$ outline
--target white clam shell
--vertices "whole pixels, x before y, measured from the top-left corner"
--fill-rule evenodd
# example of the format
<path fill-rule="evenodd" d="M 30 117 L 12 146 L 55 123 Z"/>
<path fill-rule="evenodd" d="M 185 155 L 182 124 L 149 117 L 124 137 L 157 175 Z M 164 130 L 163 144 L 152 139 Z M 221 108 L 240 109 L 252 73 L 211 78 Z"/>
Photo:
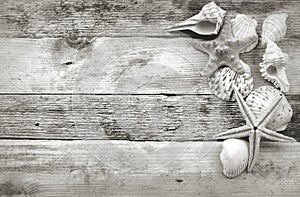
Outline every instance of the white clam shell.
<path fill-rule="evenodd" d="M 226 177 L 231 178 L 237 177 L 239 175 L 246 169 L 248 162 L 249 152 L 248 148 L 249 146 L 247 141 L 239 139 L 228 139 L 224 141 L 223 142 L 223 147 L 222 151 L 220 155 L 220 159 L 223 166 L 223 173 Z"/>
<path fill-rule="evenodd" d="M 264 20 L 262 28 L 262 44 L 264 45 L 272 41 L 274 42 L 278 42 L 279 41 L 285 36 L 287 28 L 286 23 L 287 17 L 288 19 L 288 14 L 284 13 L 280 14 L 273 14 L 269 16 Z"/>
<path fill-rule="evenodd" d="M 245 98 L 252 90 L 254 85 L 252 76 L 251 75 L 250 71 L 241 75 L 238 74 L 230 68 L 228 67 L 222 67 L 217 70 L 209 77 L 208 78 L 208 83 L 209 87 L 214 94 L 219 98 L 226 101 L 235 101 L 234 87 L 235 85 L 237 89 L 241 95 Z"/>
<path fill-rule="evenodd" d="M 282 52 L 280 48 L 273 42 L 269 42 L 266 49 L 265 53 L 263 57 L 263 62 L 259 64 L 261 68 L 260 71 L 261 73 L 264 78 L 272 83 L 283 92 L 288 92 L 289 90 L 289 82 L 286 73 L 286 67 L 288 60 L 288 55 Z"/>
<path fill-rule="evenodd" d="M 258 118 L 268 111 L 268 108 L 272 105 L 274 105 L 274 103 L 279 96 L 283 96 L 282 102 L 281 102 L 279 107 L 274 114 L 267 124 L 266 127 L 272 130 L 277 131 L 281 131 L 285 130 L 292 117 L 293 111 L 285 96 L 280 91 L 275 88 L 271 86 L 262 86 L 255 90 L 250 93 L 246 100 L 246 102 L 249 107 L 255 116 Z"/>
<path fill-rule="evenodd" d="M 168 31 L 173 32 L 171 31 L 190 30 L 201 35 L 217 35 L 223 23 L 223 19 L 225 15 L 226 11 L 217 6 L 213 1 L 209 3 L 205 5 L 204 5 L 200 13 L 182 22 L 176 24 L 168 29 Z"/>
<path fill-rule="evenodd" d="M 245 49 L 242 53 L 247 52 L 248 52 L 254 48 L 258 43 L 258 36 L 256 31 L 257 25 L 257 21 L 251 17 L 243 14 L 237 14 L 235 18 L 231 20 L 232 27 L 232 31 L 234 38 L 236 38 L 240 40 L 244 40 L 250 37 L 254 37 L 253 36 L 256 38 L 256 42 L 251 45 Z"/>

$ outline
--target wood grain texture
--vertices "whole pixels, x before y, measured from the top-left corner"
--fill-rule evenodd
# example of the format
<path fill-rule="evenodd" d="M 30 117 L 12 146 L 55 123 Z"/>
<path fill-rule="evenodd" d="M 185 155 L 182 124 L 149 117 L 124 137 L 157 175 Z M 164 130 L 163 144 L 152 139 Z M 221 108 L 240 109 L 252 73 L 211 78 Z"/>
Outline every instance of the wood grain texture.
<path fill-rule="evenodd" d="M 0 11 L 0 37 L 28 37 L 32 38 L 49 37 L 63 37 L 70 34 L 80 36 L 174 36 L 166 31 L 165 28 L 178 22 L 186 19 L 199 12 L 203 5 L 211 1 L 205 0 L 200 1 L 196 0 L 175 0 L 171 1 L 149 0 L 93 0 L 89 1 L 83 0 L 61 0 L 51 1 L 39 0 L 31 1 L 21 0 L 17 1 L 11 0 L 1 2 Z M 300 2 L 297 0 L 264 0 L 266 1 L 255 0 L 239 1 L 241 0 L 224 1 L 216 0 L 215 2 L 228 12 L 226 13 L 232 17 L 238 13 L 252 15 L 260 24 L 267 15 L 277 12 L 285 12 L 289 14 L 288 26 L 289 32 L 287 38 L 299 38 L 300 30 L 299 15 Z M 182 36 L 182 34 L 177 34 L 176 36 Z"/>
<path fill-rule="evenodd" d="M 132 37 L 128 38 L 99 38 L 90 42 L 83 39 L 76 43 L 68 42 L 64 39 L 0 39 L 1 48 L 0 53 L 0 93 L 93 93 L 116 94 L 158 94 L 162 93 L 179 94 L 210 94 L 206 79 L 201 76 L 201 69 L 205 67 L 208 60 L 208 55 L 194 49 L 191 45 L 191 38 L 147 38 Z M 300 83 L 298 79 L 300 56 L 300 41 L 291 39 L 280 42 L 280 46 L 283 52 L 288 53 L 290 57 L 287 69 L 287 74 L 289 79 L 291 95 L 300 94 Z M 256 88 L 267 83 L 260 75 L 259 64 L 264 52 L 263 48 L 259 47 L 254 50 L 240 56 L 251 68 Z"/>
<path fill-rule="evenodd" d="M 168 33 L 165 28 L 198 13 L 202 6 L 210 0 L 74 0 L 8 0 L 0 2 L 0 175 L 0 196 L 185 196 L 297 196 L 300 192 L 300 143 L 286 144 L 263 142 L 258 161 L 251 173 L 244 173 L 235 179 L 226 179 L 222 174 L 222 167 L 218 157 L 221 150 L 221 142 L 194 142 L 198 140 L 210 140 L 213 135 L 225 130 L 245 124 L 236 103 L 222 101 L 213 96 L 207 86 L 206 79 L 200 76 L 201 69 L 205 67 L 208 59 L 207 55 L 195 50 L 190 44 L 191 38 L 182 33 Z M 285 39 L 279 43 L 282 50 L 290 55 L 290 59 L 287 72 L 291 87 L 287 97 L 294 111 L 292 120 L 284 134 L 300 140 L 299 128 L 300 120 L 300 81 L 298 80 L 300 56 L 300 0 L 246 0 L 221 1 L 214 1 L 227 11 L 228 16 L 233 17 L 237 12 L 253 16 L 258 22 L 257 30 L 260 36 L 262 22 L 269 14 L 286 12 L 290 15 L 287 22 L 288 30 Z M 240 57 L 251 66 L 256 88 L 266 82 L 260 76 L 258 66 L 265 49 L 259 46 L 254 50 Z"/>
<path fill-rule="evenodd" d="M 222 174 L 222 168 L 219 157 L 222 147 L 222 143 L 210 142 L 138 142 L 116 141 L 44 141 L 36 140 L 32 141 L 2 140 L 0 146 L 0 166 L 2 172 L 0 176 L 0 194 L 4 196 L 16 195 L 43 196 L 298 196 L 300 189 L 299 181 L 300 171 L 300 144 L 263 143 L 257 164 L 255 165 L 252 173 L 245 173 L 234 179 L 227 179 Z"/>
<path fill-rule="evenodd" d="M 132 140 L 176 141 L 211 140 L 212 136 L 228 129 L 240 126 L 244 124 L 244 120 L 238 108 L 237 103 L 223 101 L 209 95 L 166 96 L 160 95 L 121 95 L 117 96 L 101 95 L 19 95 L 2 95 L 0 98 L 0 138 L 7 138 L 16 139 L 20 138 L 29 139 L 99 139 L 105 140 L 112 139 Z M 300 134 L 298 130 L 300 121 L 300 100 L 299 96 L 289 96 L 288 99 L 292 106 L 294 113 L 292 120 L 283 134 L 296 138 L 300 142 Z"/>

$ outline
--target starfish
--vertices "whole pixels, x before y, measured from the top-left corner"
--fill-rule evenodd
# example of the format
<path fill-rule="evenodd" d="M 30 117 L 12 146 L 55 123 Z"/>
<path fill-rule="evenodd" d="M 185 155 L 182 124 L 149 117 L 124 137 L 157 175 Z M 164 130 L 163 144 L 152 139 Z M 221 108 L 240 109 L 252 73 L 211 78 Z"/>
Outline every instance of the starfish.
<path fill-rule="evenodd" d="M 239 59 L 239 54 L 243 52 L 247 48 L 257 42 L 257 36 L 250 36 L 245 38 L 241 40 L 233 37 L 231 24 L 230 20 L 225 17 L 224 23 L 219 35 L 216 39 L 209 41 L 203 41 L 195 39 L 193 41 L 193 45 L 196 49 L 204 52 L 209 54 L 209 60 L 206 66 L 202 71 L 202 75 L 205 76 L 210 77 L 219 67 L 223 66 L 227 66 L 229 67 L 239 74 L 249 73 L 250 69 L 248 65 L 243 62 Z"/>
<path fill-rule="evenodd" d="M 249 137 L 249 152 L 248 165 L 247 169 L 249 173 L 252 169 L 259 153 L 261 137 L 274 141 L 283 142 L 296 142 L 295 139 L 278 133 L 265 127 L 274 114 L 282 101 L 282 94 L 277 96 L 275 104 L 270 106 L 266 111 L 266 113 L 259 117 L 256 117 L 248 106 L 239 92 L 235 89 L 235 94 L 238 105 L 247 125 L 236 128 L 228 130 L 217 135 L 212 138 L 217 139 L 221 139 L 236 138 Z"/>

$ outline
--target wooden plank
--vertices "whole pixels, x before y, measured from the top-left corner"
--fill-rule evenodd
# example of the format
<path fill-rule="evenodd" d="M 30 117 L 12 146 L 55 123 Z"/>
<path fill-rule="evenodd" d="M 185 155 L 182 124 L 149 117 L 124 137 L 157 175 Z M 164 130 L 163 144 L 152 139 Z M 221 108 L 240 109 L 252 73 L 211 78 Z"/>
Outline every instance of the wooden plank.
<path fill-rule="evenodd" d="M 91 93 L 124 94 L 158 94 L 162 93 L 179 94 L 210 94 L 206 79 L 200 75 L 201 69 L 205 67 L 208 59 L 207 55 L 194 49 L 191 45 L 191 38 L 142 38 L 135 37 L 131 38 L 97 38 L 92 45 L 84 40 L 75 46 L 61 39 L 0 39 L 1 48 L 0 53 L 0 93 Z M 290 55 L 290 60 L 287 69 L 287 73 L 290 83 L 290 95 L 300 94 L 300 83 L 298 79 L 300 56 L 300 41 L 295 39 L 283 41 L 280 45 L 281 49 Z M 260 47 L 246 54 L 243 54 L 241 58 L 250 65 L 256 87 L 266 84 L 265 80 L 260 75 L 259 66 L 264 50 Z"/>
<path fill-rule="evenodd" d="M 298 196 L 300 191 L 300 158 L 299 154 L 300 144 L 263 143 L 259 157 L 252 173 L 244 173 L 234 179 L 227 179 L 222 174 L 222 167 L 218 157 L 221 151 L 221 143 L 213 142 L 138 142 L 116 141 L 36 141 L 0 140 L 0 164 L 1 168 L 0 181 L 0 194 L 5 196 L 16 195 L 45 196 L 188 196 Z"/>
<path fill-rule="evenodd" d="M 228 129 L 243 125 L 244 121 L 235 102 L 226 102 L 209 95 L 166 96 L 160 95 L 121 95 L 117 96 L 99 95 L 45 95 L 41 96 L 37 95 L 2 95 L 0 98 L 0 138 L 7 138 L 16 139 L 20 138 L 29 139 L 117 139 L 130 140 L 179 141 L 210 140 L 212 136 Z M 284 134 L 296 138 L 299 142 L 300 136 L 298 130 L 300 123 L 300 101 L 299 96 L 289 96 L 288 99 L 292 106 L 294 113 L 293 117 Z"/>
<path fill-rule="evenodd" d="M 33 1 L 21 0 L 17 1 L 11 0 L 1 2 L 0 11 L 0 37 L 28 37 L 32 38 L 49 37 L 63 37 L 69 34 L 79 36 L 175 36 L 166 32 L 165 28 L 178 22 L 186 19 L 199 12 L 203 5 L 211 1 L 209 0 L 200 1 L 192 0 L 179 0 L 169 1 L 165 0 L 161 1 L 157 0 L 93 0 L 89 1 L 79 0 L 59 0 L 53 1 L 37 0 Z M 241 13 L 251 15 L 261 24 L 264 18 L 271 13 L 280 12 L 285 12 L 289 14 L 288 27 L 289 31 L 288 38 L 299 37 L 300 30 L 299 19 L 300 15 L 299 12 L 300 4 L 298 0 L 267 0 L 263 1 L 255 0 L 240 1 L 242 0 L 233 1 L 217 0 L 216 3 L 226 10 L 229 16 L 234 17 L 236 13 Z M 176 35 L 182 36 L 181 33 Z"/>

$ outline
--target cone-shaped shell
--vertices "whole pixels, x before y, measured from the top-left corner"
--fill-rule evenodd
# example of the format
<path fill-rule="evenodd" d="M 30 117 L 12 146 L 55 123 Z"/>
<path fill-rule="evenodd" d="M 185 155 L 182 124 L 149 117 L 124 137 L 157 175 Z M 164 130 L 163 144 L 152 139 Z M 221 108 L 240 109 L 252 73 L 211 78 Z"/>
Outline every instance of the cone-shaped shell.
<path fill-rule="evenodd" d="M 284 131 L 290 121 L 293 113 L 291 106 L 288 102 L 286 98 L 280 91 L 273 87 L 269 86 L 263 86 L 255 90 L 250 93 L 246 100 L 246 102 L 253 113 L 257 118 L 258 118 L 264 115 L 270 106 L 274 104 L 279 96 L 282 96 L 283 98 L 281 102 L 279 107 L 274 114 L 267 124 L 266 127 L 272 130 L 277 131 Z"/>
<path fill-rule="evenodd" d="M 263 62 L 259 64 L 261 68 L 260 71 L 261 73 L 264 78 L 272 83 L 283 92 L 288 92 L 289 90 L 289 82 L 286 73 L 286 67 L 288 60 L 288 55 L 282 52 L 280 48 L 273 42 L 269 42 L 266 49 L 265 53 L 263 57 Z"/>
<path fill-rule="evenodd" d="M 286 23 L 287 17 L 288 19 L 288 14 L 284 13 L 282 14 L 273 14 L 269 16 L 264 20 L 262 28 L 262 44 L 265 45 L 270 42 L 277 42 L 279 41 L 285 36 L 287 28 Z"/>
<path fill-rule="evenodd" d="M 171 31 L 190 30 L 200 35 L 217 35 L 223 23 L 223 19 L 225 15 L 226 11 L 222 9 L 213 2 L 211 2 L 205 5 L 204 5 L 200 13 L 192 17 L 169 28 L 168 31 Z"/>
<path fill-rule="evenodd" d="M 238 39 L 242 41 L 247 39 L 251 37 L 255 37 L 256 38 L 256 42 L 255 42 L 251 45 L 243 50 L 242 53 L 247 52 L 253 49 L 258 43 L 258 36 L 256 31 L 257 25 L 257 21 L 251 17 L 247 16 L 243 14 L 237 14 L 235 18 L 231 20 L 232 27 L 232 31 L 234 38 Z"/>
<path fill-rule="evenodd" d="M 238 139 L 228 139 L 224 141 L 223 142 L 223 149 L 220 155 L 220 159 L 223 166 L 223 173 L 226 177 L 231 178 L 237 177 L 239 175 L 246 169 L 248 162 L 248 151 L 249 153 L 248 146 L 248 142 L 244 140 Z"/>
<path fill-rule="evenodd" d="M 250 71 L 241 75 L 238 74 L 230 68 L 228 67 L 222 67 L 217 70 L 209 77 L 208 78 L 208 84 L 212 92 L 213 93 L 219 98 L 226 101 L 234 101 L 236 100 L 234 94 L 234 87 L 235 85 L 239 92 L 244 98 L 252 91 L 253 87 L 253 79 L 251 76 Z"/>

